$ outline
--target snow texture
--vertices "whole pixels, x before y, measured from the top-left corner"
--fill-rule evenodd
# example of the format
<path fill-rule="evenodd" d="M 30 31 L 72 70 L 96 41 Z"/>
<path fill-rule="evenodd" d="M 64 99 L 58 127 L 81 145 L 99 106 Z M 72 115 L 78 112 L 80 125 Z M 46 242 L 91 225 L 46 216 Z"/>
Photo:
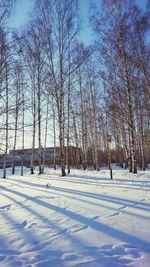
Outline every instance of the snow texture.
<path fill-rule="evenodd" d="M 29 169 L 25 168 L 25 176 L 21 177 L 19 174 L 20 170 L 18 167 L 16 176 L 8 175 L 6 179 L 0 179 L 0 223 L 1 227 L 0 236 L 0 266 L 5 267 L 69 267 L 73 266 L 80 267 L 146 267 L 150 267 L 150 171 L 141 172 L 139 171 L 137 175 L 129 174 L 127 170 L 116 168 L 113 169 L 113 181 L 109 177 L 109 170 L 103 169 L 99 172 L 87 170 L 89 171 L 72 170 L 70 175 L 63 177 L 60 176 L 60 170 L 54 171 L 51 169 L 47 169 L 44 175 L 39 176 L 37 171 L 35 175 L 30 175 Z"/>

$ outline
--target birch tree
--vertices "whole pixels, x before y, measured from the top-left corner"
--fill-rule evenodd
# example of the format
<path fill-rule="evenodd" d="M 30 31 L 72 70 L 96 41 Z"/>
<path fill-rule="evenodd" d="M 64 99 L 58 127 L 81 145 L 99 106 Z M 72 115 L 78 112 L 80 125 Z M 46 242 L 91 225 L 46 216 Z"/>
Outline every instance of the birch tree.
<path fill-rule="evenodd" d="M 61 158 L 61 166 L 62 176 L 66 176 L 65 167 L 65 111 L 66 113 L 65 104 L 65 95 L 67 94 L 68 82 L 68 69 L 69 64 L 68 55 L 70 56 L 75 41 L 77 30 L 77 0 L 69 1 L 70 0 L 61 1 L 59 0 L 53 1 L 46 0 L 42 2 L 37 2 L 37 8 L 39 15 L 40 13 L 41 24 L 43 28 L 43 37 L 45 45 L 44 49 L 47 56 L 47 62 L 49 69 L 49 73 L 53 81 L 53 87 L 49 93 L 52 94 L 55 99 L 57 105 L 57 109 L 59 130 L 59 138 Z"/>
<path fill-rule="evenodd" d="M 135 38 L 137 30 L 137 24 L 143 14 L 135 3 L 136 2 L 127 0 L 123 1 L 107 0 L 109 1 L 103 1 L 103 8 L 102 13 L 93 14 L 92 19 L 94 29 L 97 35 L 97 48 L 100 53 L 101 63 L 105 64 L 105 69 L 102 64 L 101 67 L 107 77 L 107 90 L 109 90 L 109 99 L 107 99 L 111 107 L 114 107 L 119 120 L 119 128 L 121 128 L 121 118 L 123 122 L 128 136 L 125 140 L 129 143 L 127 145 L 129 165 L 129 170 L 135 174 L 137 171 L 137 160 L 136 155 L 138 139 L 137 138 L 136 115 L 135 102 L 136 104 L 136 89 L 139 85 L 137 67 L 135 67 L 135 52 L 138 48 L 139 44 L 137 38 Z M 135 76 L 137 81 L 135 83 Z M 141 90 L 140 95 L 143 94 Z"/>

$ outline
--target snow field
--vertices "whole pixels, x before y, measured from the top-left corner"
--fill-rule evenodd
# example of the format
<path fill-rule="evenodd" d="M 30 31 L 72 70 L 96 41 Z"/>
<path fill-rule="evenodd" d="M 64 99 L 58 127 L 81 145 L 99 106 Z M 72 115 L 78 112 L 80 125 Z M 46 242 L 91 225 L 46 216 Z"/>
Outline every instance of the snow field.
<path fill-rule="evenodd" d="M 113 171 L 113 181 L 109 177 L 109 170 L 102 169 L 100 172 L 90 171 L 72 170 L 70 175 L 63 177 L 60 176 L 60 170 L 55 171 L 47 168 L 45 174 L 39 176 L 38 173 L 30 176 L 29 169 L 25 169 L 25 176 L 21 177 L 19 174 L 20 170 L 18 167 L 16 176 L 8 175 L 8 179 L 0 179 L 0 223 L 1 227 L 0 238 L 0 266 L 5 267 L 31 267 L 70 267 L 74 266 L 79 267 L 123 267 L 127 266 L 138 267 L 149 267 L 150 257 L 150 171 L 140 172 L 137 175 L 129 174 L 127 170 L 116 168 Z"/>

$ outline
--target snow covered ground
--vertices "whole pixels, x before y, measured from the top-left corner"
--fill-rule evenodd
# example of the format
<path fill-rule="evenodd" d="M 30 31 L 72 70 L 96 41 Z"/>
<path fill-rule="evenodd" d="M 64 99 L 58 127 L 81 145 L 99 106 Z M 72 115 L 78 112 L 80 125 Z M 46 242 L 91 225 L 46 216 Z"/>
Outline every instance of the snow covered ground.
<path fill-rule="evenodd" d="M 27 168 L 24 178 L 18 174 L 14 176 L 8 175 L 8 179 L 0 179 L 0 267 L 34 267 L 69 267 L 73 266 L 80 267 L 123 267 L 127 266 L 142 267 L 150 267 L 150 171 L 140 172 L 137 175 L 129 174 L 128 171 L 116 168 L 113 172 L 114 180 L 109 180 L 109 171 L 104 169 L 99 172 L 73 170 L 70 175 L 63 177 L 60 176 L 60 170 L 54 171 L 51 169 L 47 169 L 45 174 L 41 176 L 37 174 L 31 176 Z"/>

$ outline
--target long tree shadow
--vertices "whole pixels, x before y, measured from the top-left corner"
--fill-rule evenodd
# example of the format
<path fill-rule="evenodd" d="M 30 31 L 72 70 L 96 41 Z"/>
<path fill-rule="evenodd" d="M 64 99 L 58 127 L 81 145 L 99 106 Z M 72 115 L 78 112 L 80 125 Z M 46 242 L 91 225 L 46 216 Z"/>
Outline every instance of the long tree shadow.
<path fill-rule="evenodd" d="M 50 258 L 49 259 L 50 265 L 51 263 L 50 257 L 54 258 L 56 256 L 58 257 L 57 262 L 59 259 L 59 263 L 58 265 L 62 263 L 62 259 L 61 261 L 60 259 L 63 254 L 63 251 L 51 249 L 49 247 L 51 243 L 54 239 L 63 235 L 64 237 L 69 239 L 71 242 L 75 243 L 76 247 L 79 247 L 83 255 L 87 255 L 88 252 L 84 242 L 83 242 L 74 236 L 69 233 L 68 228 L 68 227 L 65 229 L 58 226 L 58 224 L 54 223 L 46 217 L 42 216 L 42 214 L 34 209 L 28 206 L 23 206 L 24 201 L 19 202 L 14 198 L 3 193 L 0 194 L 4 196 L 15 203 L 21 208 L 23 208 L 28 211 L 31 215 L 35 215 L 44 225 L 43 227 L 47 226 L 47 228 L 50 233 L 50 229 L 53 229 L 53 234 L 49 236 L 47 233 L 47 240 L 43 242 L 43 240 L 41 241 L 37 236 L 33 236 L 31 232 L 21 231 L 21 234 L 24 235 L 25 239 L 34 245 L 26 252 L 26 253 L 34 251 L 44 253 L 43 257 L 40 253 L 39 259 L 41 260 L 46 260 L 46 257 Z M 18 194 L 12 190 L 6 190 L 15 195 L 23 196 L 21 197 L 25 198 L 28 201 L 34 202 L 36 204 L 42 203 L 42 207 L 43 206 L 49 209 L 50 209 L 49 204 L 43 201 L 39 200 L 33 201 L 36 200 L 32 197 L 27 196 L 29 195 L 23 194 L 18 192 Z M 7 243 L 7 249 L 3 248 L 3 250 L 0 250 L 0 253 L 4 253 L 9 255 L 10 250 Z M 5 218 L 9 221 L 11 225 L 16 224 L 15 220 L 10 219 L 10 217 L 5 214 Z M 37 257 L 35 262 L 31 263 L 35 263 L 38 259 L 38 257 Z M 14 253 L 14 255 L 16 255 L 17 256 L 18 255 Z M 6 241 L 6 237 L 5 235 L 5 239 Z M 42 251 L 44 248 L 44 252 Z M 21 266 L 21 261 L 20 264 Z"/>
<path fill-rule="evenodd" d="M 49 180 L 50 178 L 58 181 L 58 180 L 66 182 L 68 182 L 67 178 L 68 179 L 69 177 L 69 182 L 76 183 L 100 186 L 111 187 L 118 187 L 120 188 L 132 190 L 137 189 L 141 191 L 150 190 L 150 182 L 146 180 L 127 179 L 121 178 L 122 179 L 115 178 L 112 180 L 109 179 L 111 178 L 103 177 L 102 178 L 103 172 L 104 171 L 100 171 L 99 173 L 101 176 L 102 177 L 97 177 L 93 176 L 93 173 L 87 172 L 88 173 L 77 175 L 79 174 L 70 174 L 65 177 L 65 178 L 60 175 L 53 173 L 43 174 L 45 175 L 41 177 L 38 173 L 32 176 L 34 178 L 45 180 Z M 102 182 L 99 185 L 98 181 Z M 138 187 L 137 188 L 137 183 L 140 186 Z M 104 181 L 108 183 L 102 183 Z M 130 183 L 132 183 L 132 186 L 130 186 Z M 12 177 L 13 179 L 14 181 L 14 177 Z M 123 171 L 121 170 L 120 170 L 121 172 Z M 17 178 L 16 181 L 18 181 Z M 121 186 L 120 184 L 121 182 Z"/>
<path fill-rule="evenodd" d="M 52 190 L 56 190 L 66 192 L 70 192 L 68 193 L 73 194 L 87 197 L 92 198 L 99 200 L 102 200 L 108 202 L 112 202 L 116 204 L 127 205 L 130 207 L 137 209 L 144 210 L 150 212 L 150 204 L 145 203 L 141 202 L 139 202 L 132 200 L 120 198 L 117 197 L 99 194 L 88 192 L 81 191 L 79 190 L 69 189 L 60 187 L 52 186 L 51 188 Z M 138 206 L 139 203 L 141 207 Z"/>
<path fill-rule="evenodd" d="M 47 182 L 45 185 L 41 184 L 38 185 L 38 184 L 27 181 L 21 180 L 18 181 L 17 179 L 13 179 L 13 181 L 9 181 L 9 183 L 6 179 L 5 183 L 7 184 L 8 182 L 9 186 L 7 186 L 7 188 L 15 186 L 22 188 L 30 188 L 35 191 L 37 191 L 41 193 L 46 193 L 48 188 L 47 186 Z M 4 189 L 3 185 L 0 185 L 0 191 Z M 38 186 L 35 186 L 36 185 Z"/>
<path fill-rule="evenodd" d="M 87 197 L 101 200 L 109 202 L 112 202 L 117 204 L 128 205 L 130 207 L 137 209 L 148 211 L 150 211 L 150 204 L 140 202 L 140 203 L 136 201 L 127 199 L 120 198 L 112 196 L 98 194 L 89 192 L 85 192 L 80 190 L 71 189 L 63 188 L 64 187 L 51 186 L 51 189 L 56 190 L 62 191 L 64 192 L 68 192 L 72 194 L 79 195 Z M 45 188 L 45 185 L 38 184 L 31 182 L 27 181 L 23 181 L 22 183 L 28 185 L 32 187 Z M 137 205 L 140 204 L 140 207 Z"/>
<path fill-rule="evenodd" d="M 74 220 L 79 222 L 83 224 L 87 224 L 92 228 L 100 232 L 102 232 L 118 240 L 120 240 L 124 242 L 132 244 L 139 247 L 142 251 L 149 252 L 150 252 L 150 243 L 132 235 L 127 233 L 124 233 L 123 231 L 115 229 L 107 225 L 103 224 L 99 222 L 94 221 L 82 215 L 69 210 L 65 210 L 65 209 L 45 202 L 40 199 L 37 199 L 29 196 L 23 193 L 17 192 L 17 191 L 5 188 L 5 190 L 16 195 L 21 196 L 28 199 L 34 203 L 35 203 L 46 208 L 50 209 Z"/>
<path fill-rule="evenodd" d="M 69 180 L 62 178 L 61 178 L 58 180 L 68 183 L 68 182 L 71 183 L 78 184 L 89 185 L 99 187 L 103 187 L 116 188 L 114 187 L 118 188 L 130 190 L 148 191 L 150 190 L 150 185 L 149 187 L 148 183 L 145 185 L 139 184 L 139 186 L 138 188 L 136 183 L 136 185 L 129 186 L 131 185 L 127 183 L 122 183 L 122 181 L 120 185 L 120 181 L 119 179 L 118 181 L 119 183 L 116 183 L 117 180 L 115 179 L 114 178 L 113 182 L 108 182 L 108 179 L 106 183 L 103 183 L 104 180 L 107 180 L 105 179 L 101 179 L 101 182 L 99 183 L 94 180 L 95 181 L 90 181 L 90 182 L 86 180 L 82 181 L 80 177 L 80 180 L 78 180 L 72 179 L 72 181 L 69 177 Z M 92 178 L 89 180 L 93 180 Z"/>
<path fill-rule="evenodd" d="M 8 266 L 14 266 L 14 262 L 15 262 L 15 266 L 22 266 L 23 262 L 28 260 L 28 256 L 25 260 L 25 256 L 23 260 L 23 261 L 18 258 L 18 256 L 20 256 L 22 252 L 22 249 L 24 252 L 24 247 L 28 246 L 27 252 L 33 251 L 33 247 L 35 250 L 36 244 L 40 244 L 40 240 L 37 235 L 33 234 L 33 231 L 26 228 L 27 224 L 27 220 L 23 220 L 23 218 L 21 215 L 20 220 L 15 220 L 14 217 L 10 216 L 9 211 L 5 210 L 5 206 L 4 206 L 1 212 L 1 217 L 4 223 L 5 233 L 4 237 L 2 238 L 6 241 L 2 243 L 1 236 L 0 239 L 1 243 L 0 252 L 0 266 L 3 266 L 3 261 L 7 262 Z M 3 196 L 19 206 L 21 209 L 22 207 L 22 202 L 19 202 L 15 200 L 15 198 L 10 197 L 1 192 L 1 196 Z M 15 238 L 15 243 L 16 245 L 18 240 L 19 242 L 17 243 L 19 244 L 12 247 L 12 244 L 14 240 L 14 236 Z M 43 247 L 49 243 L 50 242 L 45 242 L 47 243 L 43 245 Z M 7 229 L 8 233 L 6 231 Z"/>
<path fill-rule="evenodd" d="M 70 174 L 66 176 L 67 177 L 65 178 L 70 177 L 74 179 L 83 179 L 90 180 L 101 181 L 105 181 L 109 182 L 109 180 L 111 185 L 114 181 L 116 181 L 122 183 L 133 183 L 133 187 L 135 185 L 136 187 L 136 183 L 142 183 L 140 184 L 146 183 L 150 188 L 150 181 L 145 180 L 141 179 L 143 180 L 136 179 L 138 180 L 134 179 L 135 180 L 131 179 L 126 179 L 122 178 L 118 179 L 119 178 L 113 178 L 115 179 L 111 181 L 109 177 L 103 177 L 102 178 L 103 172 L 102 174 L 100 170 L 99 175 L 101 177 L 96 177 L 92 175 L 92 172 L 90 176 L 89 173 L 85 174 L 86 175 L 81 174 L 77 175 L 79 174 Z M 109 176 L 109 172 L 108 175 Z M 51 173 L 50 175 L 52 175 Z M 60 176 L 59 178 L 61 178 Z"/>
<path fill-rule="evenodd" d="M 58 191 L 61 192 L 68 193 L 74 195 L 75 195 L 75 197 L 73 197 L 62 194 L 60 195 L 63 196 L 68 197 L 80 201 L 80 197 L 78 200 L 76 197 L 77 196 L 80 195 L 87 198 L 90 198 L 90 201 L 82 199 L 81 201 L 85 203 L 97 206 L 99 206 L 112 210 L 117 210 L 109 207 L 109 204 L 109 203 L 113 203 L 119 205 L 121 205 L 133 208 L 136 210 L 140 209 L 141 210 L 148 211 L 149 213 L 150 209 L 150 205 L 145 203 L 120 198 L 107 196 L 93 193 L 85 192 L 78 190 L 68 189 L 60 187 L 52 186 L 51 185 L 50 189 L 58 192 Z M 37 188 L 41 188 L 39 190 L 39 192 L 47 192 L 47 189 L 43 190 L 42 191 L 43 186 L 45 189 L 45 185 L 38 184 L 31 182 L 23 181 L 21 182 L 23 185 L 25 184 L 29 186 L 30 188 L 32 187 L 34 191 L 36 187 Z M 122 210 L 122 213 L 127 214 L 145 219 L 149 219 L 149 216 L 143 216 L 142 214 L 138 214 L 134 212 Z M 104 201 L 108 204 L 107 206 L 105 203 L 105 205 L 101 202 L 97 203 L 93 202 L 94 198 L 95 200 Z M 141 207 L 138 206 L 140 205 Z"/>
<path fill-rule="evenodd" d="M 69 229 L 62 229 L 55 224 L 48 220 L 46 220 L 37 212 L 32 208 L 24 207 L 29 211 L 40 219 L 44 219 L 43 221 L 50 231 L 50 227 L 57 230 L 57 234 L 52 237 L 49 241 L 45 241 L 41 243 L 39 239 L 39 242 L 37 236 L 30 235 L 31 241 L 32 243 L 32 237 L 36 238 L 36 245 L 34 244 L 33 248 L 26 252 L 26 259 L 24 256 L 22 261 L 17 256 L 21 256 L 21 252 L 15 249 L 11 249 L 8 245 L 8 241 L 5 246 L 6 236 L 2 239 L 0 235 L 1 244 L 4 246 L 0 250 L 0 264 L 4 265 L 3 264 L 3 260 L 10 266 L 19 266 L 33 264 L 37 264 L 37 266 L 52 266 L 56 266 L 56 265 L 60 267 L 64 265 L 63 261 L 69 261 L 73 259 L 79 259 L 80 263 L 73 266 L 82 266 L 82 259 L 84 264 L 84 257 L 86 258 L 86 262 L 88 262 L 87 257 L 92 256 L 93 258 L 89 260 L 89 264 L 95 265 L 100 262 L 105 262 L 105 267 L 109 267 L 110 265 L 115 267 L 119 267 L 124 266 L 132 261 L 134 257 L 135 252 L 132 252 L 132 258 L 129 260 L 125 259 L 121 259 L 120 256 L 126 255 L 126 248 L 131 249 L 131 246 L 127 244 L 122 245 L 113 247 L 112 245 L 102 246 L 90 246 L 86 244 L 80 238 L 80 240 L 69 233 L 68 234 Z M 58 236 L 59 238 L 64 235 L 72 241 L 79 250 L 79 252 L 75 251 L 70 254 L 70 248 L 66 253 L 56 248 L 49 247 L 50 242 Z M 31 261 L 28 257 L 28 252 L 31 253 L 32 251 L 36 251 L 36 259 Z M 17 202 L 13 197 L 7 196 L 10 200 L 17 203 L 23 209 L 23 202 Z M 15 221 L 6 216 L 6 219 L 10 221 L 10 224 L 15 223 Z M 11 255 L 11 262 L 7 262 L 7 260 Z M 2 193 L 3 196 L 6 196 L 6 195 Z M 26 240 L 28 240 L 25 235 Z"/>
<path fill-rule="evenodd" d="M 75 179 L 72 180 L 71 181 L 69 177 L 69 183 L 77 184 L 81 184 L 94 186 L 99 187 L 103 187 L 108 188 L 106 187 L 115 188 L 120 188 L 126 190 L 134 190 L 145 191 L 149 191 L 150 189 L 148 188 L 147 190 L 147 185 L 148 184 L 144 185 L 139 184 L 139 187 L 134 187 L 137 185 L 130 187 L 128 183 L 120 185 L 120 183 L 116 183 L 116 180 L 114 180 L 114 182 L 101 183 L 99 184 L 96 182 L 90 182 L 85 181 L 85 182 L 80 180 L 76 181 Z M 19 183 L 20 183 L 25 184 L 32 186 L 39 187 L 44 187 L 46 186 L 42 184 L 38 184 L 37 186 L 37 183 L 29 182 L 23 180 L 19 180 L 19 182 L 17 179 L 13 178 L 14 179 L 12 180 L 17 182 L 16 185 L 19 186 Z M 68 183 L 68 180 L 61 177 L 61 178 L 58 179 L 63 182 Z M 50 177 L 48 175 L 48 178 L 40 178 L 40 179 L 48 181 Z M 10 180 L 8 183 L 10 184 Z M 54 180 L 56 180 L 55 177 Z M 119 180 L 118 180 L 119 182 L 121 181 Z M 102 180 L 104 180 L 103 178 Z M 147 183 L 149 183 L 148 181 Z M 0 187 L 1 189 L 1 185 Z M 13 183 L 12 184 L 13 186 Z M 142 187 L 144 188 L 141 188 Z"/>
<path fill-rule="evenodd" d="M 134 189 L 136 190 L 137 189 L 141 191 L 150 190 L 150 182 L 146 180 L 121 179 L 115 178 L 112 180 L 109 179 L 111 178 L 103 177 L 96 177 L 91 174 L 90 176 L 89 173 L 82 175 L 84 174 L 77 175 L 79 174 L 70 174 L 65 177 L 65 178 L 60 175 L 59 177 L 58 174 L 54 174 L 48 173 L 50 174 L 44 174 L 41 179 L 44 180 L 50 179 L 50 178 L 58 181 L 59 180 L 64 182 L 68 182 L 67 178 L 68 179 L 69 177 L 69 182 L 76 183 L 93 185 L 100 186 L 105 185 L 103 186 L 112 187 L 112 186 L 115 187 L 116 186 L 120 188 L 124 188 L 134 190 Z M 138 187 L 137 188 L 137 183 L 140 186 Z M 100 171 L 100 175 L 102 176 L 102 174 Z M 130 183 L 132 183 L 132 186 L 130 186 Z M 107 183 L 102 183 L 104 181 Z M 101 182 L 100 184 L 96 182 Z M 120 184 L 121 182 L 121 186 Z"/>
<path fill-rule="evenodd" d="M 109 170 L 108 173 L 108 177 L 103 177 L 103 171 L 100 171 L 99 174 L 100 177 L 93 176 L 93 174 L 88 172 L 89 173 L 82 175 L 84 174 L 73 174 L 75 173 L 67 175 L 66 178 L 69 177 L 70 177 L 74 180 L 87 180 L 85 181 L 92 180 L 97 182 L 100 181 L 105 181 L 109 184 L 111 185 L 117 182 L 122 183 L 120 184 L 127 185 L 128 183 L 132 183 L 133 187 L 134 185 L 135 187 L 138 182 L 140 186 L 145 186 L 144 184 L 150 188 L 150 181 L 142 179 L 143 180 L 139 180 L 139 177 L 136 181 L 136 177 L 133 181 L 133 179 L 127 179 L 121 178 L 119 179 L 114 177 L 114 178 L 112 181 L 109 177 Z M 62 181 L 62 179 L 65 180 L 64 177 L 59 177 Z M 115 176 L 115 173 L 114 174 Z"/>
<path fill-rule="evenodd" d="M 134 216 L 144 219 L 148 220 L 150 219 L 149 212 L 147 216 L 145 214 L 145 216 L 141 214 L 137 214 L 139 213 L 124 210 L 125 206 L 124 203 L 114 203 L 120 205 L 120 204 L 124 205 L 122 207 L 114 208 L 109 206 L 109 204 L 112 202 L 106 202 L 105 200 L 103 201 L 107 203 L 106 204 L 102 204 L 101 200 L 97 203 L 92 200 L 90 200 L 90 201 L 86 199 L 86 200 L 82 198 L 82 199 L 77 197 L 79 196 L 77 194 L 73 194 L 76 196 L 74 197 L 72 197 L 72 192 L 71 195 L 67 195 L 70 194 L 68 189 L 67 193 L 65 190 L 63 192 L 68 194 L 66 195 L 67 194 L 58 193 L 58 191 L 62 191 L 58 189 L 56 193 L 58 195 L 62 197 L 63 197 L 75 200 L 80 202 L 83 203 L 95 206 L 101 207 L 105 209 L 107 209 L 111 211 L 121 210 L 122 213 L 125 214 L 132 216 Z M 53 188 L 50 189 L 53 190 Z M 92 199 L 91 197 L 90 199 Z"/>

